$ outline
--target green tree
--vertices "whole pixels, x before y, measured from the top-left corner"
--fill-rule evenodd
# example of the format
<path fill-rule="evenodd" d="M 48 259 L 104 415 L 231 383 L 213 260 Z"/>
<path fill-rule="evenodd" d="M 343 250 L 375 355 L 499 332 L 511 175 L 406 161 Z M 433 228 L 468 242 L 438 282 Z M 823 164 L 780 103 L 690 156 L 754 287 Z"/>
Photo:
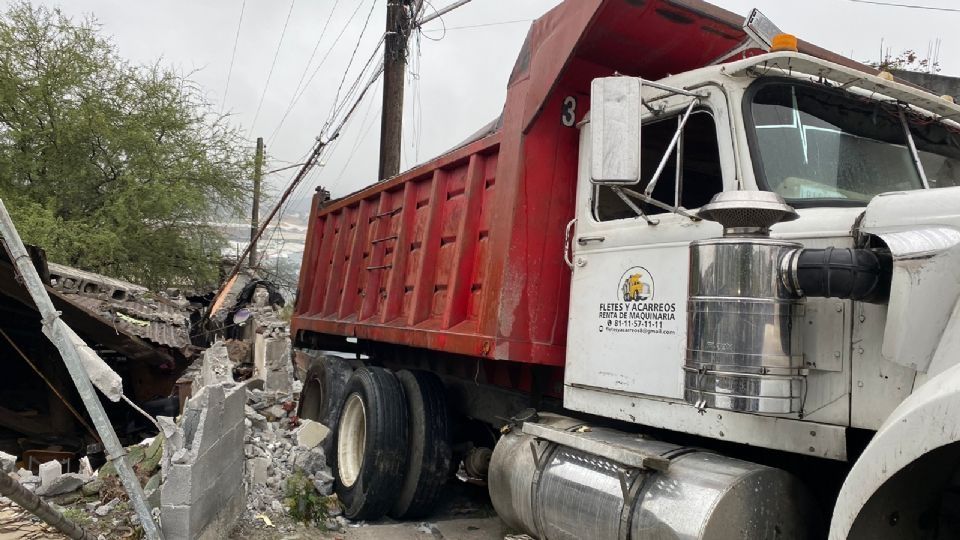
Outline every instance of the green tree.
<path fill-rule="evenodd" d="M 45 248 L 50 260 L 151 286 L 205 286 L 215 283 L 223 238 L 211 224 L 219 216 L 237 215 L 248 192 L 249 144 L 206 102 L 200 89 L 188 79 L 160 65 L 136 66 L 122 60 L 91 17 L 77 23 L 56 10 L 17 2 L 0 15 L 0 195 L 11 212 L 25 241 Z"/>

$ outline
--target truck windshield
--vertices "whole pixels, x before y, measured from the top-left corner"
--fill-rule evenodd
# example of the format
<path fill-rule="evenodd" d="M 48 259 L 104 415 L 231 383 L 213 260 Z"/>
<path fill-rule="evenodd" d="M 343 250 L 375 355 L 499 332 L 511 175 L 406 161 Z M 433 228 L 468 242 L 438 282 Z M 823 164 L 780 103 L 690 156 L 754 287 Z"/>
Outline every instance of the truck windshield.
<path fill-rule="evenodd" d="M 762 84 L 753 94 L 749 107 L 753 130 L 752 153 L 759 182 L 791 201 L 815 200 L 863 204 L 879 193 L 900 190 L 921 189 L 923 185 L 920 172 L 913 159 L 904 128 L 904 119 L 908 125 L 930 187 L 960 186 L 960 129 L 907 113 L 902 120 L 897 106 L 862 98 L 843 91 L 803 83 L 777 82 Z"/>

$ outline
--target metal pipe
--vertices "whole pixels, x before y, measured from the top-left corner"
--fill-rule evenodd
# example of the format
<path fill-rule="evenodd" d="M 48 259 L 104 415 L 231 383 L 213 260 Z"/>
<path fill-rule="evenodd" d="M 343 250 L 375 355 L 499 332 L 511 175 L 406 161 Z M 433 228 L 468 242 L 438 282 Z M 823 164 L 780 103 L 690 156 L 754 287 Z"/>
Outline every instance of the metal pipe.
<path fill-rule="evenodd" d="M 470 2 L 472 0 L 458 0 L 452 4 L 434 12 L 433 14 L 425 16 L 418 21 L 417 20 L 416 26 L 418 27 L 444 15 L 449 12 Z"/>
<path fill-rule="evenodd" d="M 670 155 L 676 147 L 683 129 L 692 112 L 693 108 L 697 104 L 699 100 L 695 98 L 687 107 L 684 114 L 679 123 L 677 130 L 671 140 L 655 172 L 648 185 L 644 191 L 644 195 L 650 196 L 655 188 L 657 182 L 669 159 Z M 680 167 L 679 161 L 676 166 Z"/>
<path fill-rule="evenodd" d="M 73 522 L 51 506 L 44 502 L 36 495 L 25 488 L 7 474 L 0 474 L 0 494 L 8 498 L 46 523 L 70 538 L 77 540 L 95 540 L 95 537 Z"/>
<path fill-rule="evenodd" d="M 911 132 L 903 109 L 899 109 L 899 115 L 911 155 L 922 182 L 924 189 L 929 189 L 930 187 L 922 164 Z"/>
<path fill-rule="evenodd" d="M 0 231 L 11 260 L 15 265 L 22 280 L 41 315 L 44 333 L 58 349 L 91 419 L 103 441 L 107 458 L 115 467 L 147 538 L 151 540 L 160 540 L 163 536 L 153 519 L 142 488 L 130 465 L 124 459 L 125 453 L 80 358 L 80 354 L 70 337 L 71 329 L 62 319 L 52 303 L 5 206 L 0 199 Z"/>

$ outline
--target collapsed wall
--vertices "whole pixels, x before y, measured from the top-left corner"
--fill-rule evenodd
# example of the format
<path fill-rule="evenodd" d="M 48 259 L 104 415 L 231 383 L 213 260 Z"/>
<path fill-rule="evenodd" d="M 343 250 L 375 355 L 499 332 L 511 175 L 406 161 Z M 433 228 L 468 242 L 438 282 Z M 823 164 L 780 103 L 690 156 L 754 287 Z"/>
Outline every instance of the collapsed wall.
<path fill-rule="evenodd" d="M 179 427 L 169 418 L 163 418 L 161 422 L 167 442 L 164 448 L 163 482 L 161 489 L 161 522 L 165 537 L 192 540 L 223 539 L 245 507 L 244 460 L 245 414 L 246 389 L 240 385 L 221 384 L 204 387 L 187 403 Z"/>

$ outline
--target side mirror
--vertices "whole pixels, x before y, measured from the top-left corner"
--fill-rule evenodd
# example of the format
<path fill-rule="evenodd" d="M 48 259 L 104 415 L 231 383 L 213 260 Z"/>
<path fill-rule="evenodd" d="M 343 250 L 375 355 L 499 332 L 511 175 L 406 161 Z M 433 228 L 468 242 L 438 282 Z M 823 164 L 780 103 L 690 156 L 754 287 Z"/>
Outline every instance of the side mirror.
<path fill-rule="evenodd" d="M 592 80 L 591 92 L 590 126 L 591 136 L 591 182 L 596 184 L 615 185 L 637 185 L 640 181 L 641 79 L 632 77 L 607 77 Z"/>

